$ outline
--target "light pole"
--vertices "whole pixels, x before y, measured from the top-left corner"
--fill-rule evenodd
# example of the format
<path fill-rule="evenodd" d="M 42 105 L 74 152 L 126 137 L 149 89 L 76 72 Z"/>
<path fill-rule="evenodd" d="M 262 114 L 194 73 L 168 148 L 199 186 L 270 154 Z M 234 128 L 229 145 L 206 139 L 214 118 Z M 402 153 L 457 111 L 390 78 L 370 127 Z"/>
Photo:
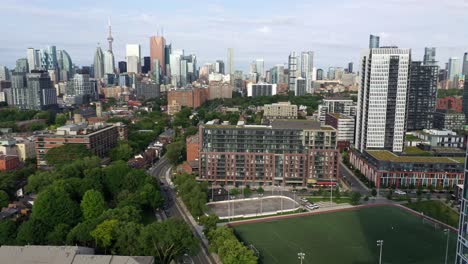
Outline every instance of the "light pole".
<path fill-rule="evenodd" d="M 305 257 L 305 253 L 301 252 L 299 253 L 298 254 L 298 259 L 299 259 L 301 264 L 302 264 Z"/>
<path fill-rule="evenodd" d="M 384 240 L 377 240 L 377 246 L 381 247 L 380 248 L 379 264 L 383 263 L 382 262 L 382 251 Z"/>
<path fill-rule="evenodd" d="M 446 249 L 445 260 L 445 264 L 447 264 L 448 258 L 448 254 L 449 242 L 449 238 L 450 230 L 448 229 L 444 229 L 444 232 L 447 237 L 446 244 Z"/>

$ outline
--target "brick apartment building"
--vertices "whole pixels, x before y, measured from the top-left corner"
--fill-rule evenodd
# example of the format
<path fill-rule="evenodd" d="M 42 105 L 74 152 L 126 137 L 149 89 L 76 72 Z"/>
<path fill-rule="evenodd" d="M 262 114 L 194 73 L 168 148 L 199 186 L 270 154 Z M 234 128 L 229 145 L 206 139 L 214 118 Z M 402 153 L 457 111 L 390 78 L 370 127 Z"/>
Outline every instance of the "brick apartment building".
<path fill-rule="evenodd" d="M 11 171 L 16 169 L 20 167 L 21 164 L 20 161 L 19 157 L 16 155 L 8 155 L 0 154 L 0 171 Z"/>
<path fill-rule="evenodd" d="M 178 89 L 173 89 L 169 91 L 167 96 L 168 98 L 168 103 L 177 102 L 180 106 L 184 106 L 193 108 L 197 108 L 201 106 L 205 102 L 206 102 L 209 96 L 208 89 L 204 88 L 192 87 L 194 88 Z"/>
<path fill-rule="evenodd" d="M 47 134 L 43 134 L 36 136 L 35 145 L 36 143 L 37 167 L 44 167 L 48 165 L 45 159 L 46 154 L 50 149 L 61 146 L 65 144 L 83 144 L 96 155 L 100 157 L 105 157 L 110 149 L 114 148 L 117 144 L 119 137 L 118 126 L 99 124 L 92 126 L 88 126 L 85 122 L 80 124 L 72 124 L 59 127 L 55 133 Z"/>
<path fill-rule="evenodd" d="M 437 101 L 436 108 L 438 109 L 447 110 L 451 110 L 460 113 L 462 112 L 462 97 L 457 97 L 449 96 L 451 97 L 438 98 Z"/>
<path fill-rule="evenodd" d="M 255 186 L 262 185 L 305 186 L 309 183 L 313 183 L 317 180 L 334 178 L 338 176 L 338 164 L 340 157 L 337 147 L 337 131 L 329 126 L 322 126 L 317 122 L 305 120 L 274 120 L 270 126 L 228 125 L 204 125 L 199 127 L 199 180 L 230 185 L 246 185 Z"/>

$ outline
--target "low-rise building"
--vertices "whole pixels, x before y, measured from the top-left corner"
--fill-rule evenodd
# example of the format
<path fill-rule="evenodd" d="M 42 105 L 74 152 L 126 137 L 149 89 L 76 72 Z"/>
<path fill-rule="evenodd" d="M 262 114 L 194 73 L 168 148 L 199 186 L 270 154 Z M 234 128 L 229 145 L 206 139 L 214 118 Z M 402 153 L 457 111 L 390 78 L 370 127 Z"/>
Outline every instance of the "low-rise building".
<path fill-rule="evenodd" d="M 0 154 L 0 171 L 10 171 L 18 169 L 21 165 L 19 157 L 16 155 L 8 155 Z"/>
<path fill-rule="evenodd" d="M 217 81 L 211 81 L 209 82 L 208 91 L 208 95 L 209 93 L 208 100 L 218 99 L 231 98 L 232 98 L 232 91 L 233 89 L 231 84 L 227 82 Z"/>
<path fill-rule="evenodd" d="M 201 106 L 208 98 L 208 89 L 206 88 L 192 87 L 188 87 L 183 89 L 172 89 L 168 92 L 167 99 L 169 103 L 177 102 L 180 106 L 184 106 L 193 108 L 197 108 Z"/>
<path fill-rule="evenodd" d="M 428 143 L 432 147 L 455 148 L 464 148 L 464 136 L 460 135 L 453 131 L 449 130 L 425 129 L 421 131 L 416 131 L 412 134 L 420 139 Z"/>
<path fill-rule="evenodd" d="M 46 154 L 50 149 L 67 144 L 83 144 L 94 154 L 100 157 L 105 157 L 110 149 L 114 148 L 117 144 L 119 137 L 118 129 L 117 126 L 109 125 L 102 123 L 89 126 L 85 123 L 78 124 L 71 124 L 60 127 L 53 133 L 46 133 L 37 135 L 35 140 L 37 161 L 37 167 L 43 167 L 48 165 L 45 159 Z"/>
<path fill-rule="evenodd" d="M 447 110 L 451 111 L 450 110 L 460 113 L 462 112 L 462 97 L 460 96 L 454 97 L 456 96 L 448 96 L 450 97 L 439 98 L 437 99 L 436 108 L 436 109 Z"/>
<path fill-rule="evenodd" d="M 92 248 L 73 246 L 35 246 L 31 245 L 23 246 L 8 246 L 4 245 L 0 247 L 0 258 L 3 263 L 32 264 L 40 263 L 43 264 L 82 264 L 86 263 L 119 264 L 154 264 L 154 257 L 148 256 L 126 256 L 104 255 L 94 255 L 94 249 Z"/>
<path fill-rule="evenodd" d="M 187 147 L 186 153 L 187 161 L 198 161 L 199 157 L 199 136 L 197 133 L 196 135 L 190 136 L 186 138 L 186 149 Z"/>
<path fill-rule="evenodd" d="M 376 187 L 416 187 L 420 186 L 427 187 L 431 185 L 435 187 L 439 186 L 444 187 L 452 187 L 458 184 L 463 184 L 464 180 L 464 157 L 437 157 L 415 156 L 400 156 L 386 150 L 368 150 L 361 153 L 356 150 L 349 151 L 350 163 L 362 173 L 366 178 L 375 183 Z"/>
<path fill-rule="evenodd" d="M 325 124 L 331 126 L 337 130 L 337 134 L 338 148 L 342 151 L 345 149 L 349 148 L 351 144 L 354 144 L 354 140 L 355 122 L 354 118 L 343 114 L 335 113 L 328 113 L 326 117 Z"/>
<path fill-rule="evenodd" d="M 463 129 L 465 122 L 465 114 L 456 112 L 454 111 L 442 110 L 438 109 L 434 114 L 434 126 L 432 126 L 436 129 L 443 130 L 454 130 L 458 131 Z"/>
<path fill-rule="evenodd" d="M 204 125 L 200 127 L 199 180 L 229 185 L 248 185 L 252 186 L 265 185 L 300 186 L 305 186 L 320 179 L 330 179 L 338 176 L 338 163 L 340 159 L 340 155 L 337 149 L 337 140 L 336 130 L 329 126 L 323 126 L 318 122 L 306 120 L 274 120 L 270 126 L 256 125 Z"/>
<path fill-rule="evenodd" d="M 35 158 L 36 156 L 35 148 L 35 144 L 33 140 L 25 139 L 21 138 L 17 138 L 16 141 L 16 147 L 18 155 L 21 161 L 24 161 L 31 158 Z"/>
<path fill-rule="evenodd" d="M 318 109 L 319 117 L 319 121 L 323 124 L 325 124 L 326 116 L 327 113 L 337 113 L 342 114 L 353 117 L 356 116 L 357 109 L 357 105 L 352 99 L 348 97 L 338 96 L 333 97 L 325 98 L 319 106 Z"/>
<path fill-rule="evenodd" d="M 297 119 L 298 115 L 298 109 L 297 105 L 294 105 L 289 102 L 277 102 L 279 103 L 268 104 L 264 105 L 263 109 L 264 113 L 263 112 L 263 117 L 270 120 L 275 119 Z"/>
<path fill-rule="evenodd" d="M 174 115 L 181 111 L 182 107 L 176 100 L 173 100 L 168 104 L 167 109 L 167 114 L 170 115 Z"/>

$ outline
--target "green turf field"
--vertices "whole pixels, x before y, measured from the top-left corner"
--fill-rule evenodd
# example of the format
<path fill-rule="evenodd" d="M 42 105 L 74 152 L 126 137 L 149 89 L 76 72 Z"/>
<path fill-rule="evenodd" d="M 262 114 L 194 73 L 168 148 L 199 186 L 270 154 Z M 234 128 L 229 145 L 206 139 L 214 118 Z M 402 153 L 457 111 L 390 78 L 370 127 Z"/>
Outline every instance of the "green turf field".
<path fill-rule="evenodd" d="M 442 229 L 437 229 L 427 224 L 422 224 L 422 220 L 398 208 L 392 207 L 377 207 L 357 210 L 295 218 L 268 222 L 241 225 L 235 227 L 236 234 L 247 244 L 252 244 L 260 251 L 262 263 L 266 264 L 283 263 L 299 263 L 297 256 L 298 251 L 306 254 L 303 264 L 357 264 L 378 263 L 378 257 L 379 249 L 376 244 L 376 240 L 383 239 L 384 243 L 382 263 L 391 264 L 436 264 L 444 263 L 446 243 L 446 237 Z M 453 263 L 456 245 L 456 233 L 450 233 L 449 254 L 448 263 Z"/>

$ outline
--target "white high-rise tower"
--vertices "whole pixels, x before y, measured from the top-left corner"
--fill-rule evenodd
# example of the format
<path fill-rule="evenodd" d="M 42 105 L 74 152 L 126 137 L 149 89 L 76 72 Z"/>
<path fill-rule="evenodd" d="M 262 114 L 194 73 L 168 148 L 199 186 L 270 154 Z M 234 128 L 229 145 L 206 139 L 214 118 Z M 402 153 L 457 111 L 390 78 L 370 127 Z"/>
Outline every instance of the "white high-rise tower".
<path fill-rule="evenodd" d="M 362 54 L 361 61 L 361 71 L 362 75 L 358 96 L 358 106 L 356 120 L 355 146 L 361 152 L 367 149 L 385 149 L 396 152 L 402 152 L 403 150 L 405 131 L 406 130 L 405 123 L 407 112 L 407 94 L 409 78 L 409 70 L 411 55 L 411 49 L 389 48 L 376 48 L 368 49 Z"/>

